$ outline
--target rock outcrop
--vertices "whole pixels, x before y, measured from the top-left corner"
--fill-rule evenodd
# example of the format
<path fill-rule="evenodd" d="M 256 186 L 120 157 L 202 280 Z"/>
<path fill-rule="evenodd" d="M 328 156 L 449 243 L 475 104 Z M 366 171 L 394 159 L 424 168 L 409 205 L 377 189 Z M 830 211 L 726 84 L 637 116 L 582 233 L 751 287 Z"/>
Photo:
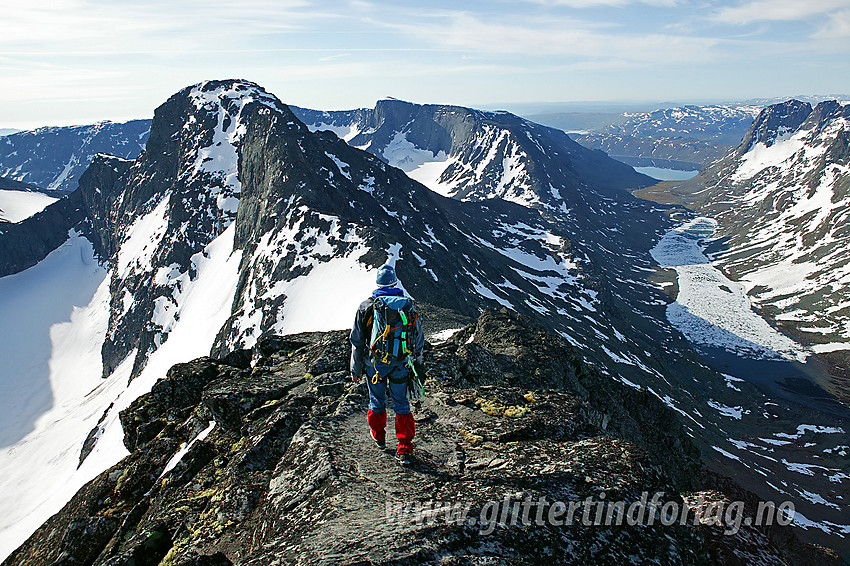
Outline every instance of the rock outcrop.
<path fill-rule="evenodd" d="M 2 564 L 158 565 L 437 563 L 452 564 L 555 562 L 559 563 L 757 564 L 834 563 L 830 554 L 798 543 L 790 533 L 744 526 L 734 535 L 723 536 L 724 525 L 586 525 L 578 516 L 567 526 L 536 519 L 534 502 L 640 501 L 644 493 L 661 493 L 659 503 L 692 501 L 717 502 L 740 494 L 732 481 L 720 482 L 701 471 L 699 455 L 671 412 L 652 395 L 618 384 L 584 363 L 567 343 L 508 311 L 486 311 L 476 322 L 425 352 L 430 375 L 424 400 L 415 409 L 417 429 L 413 467 L 401 469 L 390 453 L 378 451 L 365 431 L 366 387 L 347 381 L 347 335 L 343 331 L 264 337 L 253 352 L 237 351 L 222 359 L 203 358 L 178 366 L 121 414 L 129 456 L 82 488 L 72 500 Z M 511 516 L 530 500 L 530 514 Z"/>

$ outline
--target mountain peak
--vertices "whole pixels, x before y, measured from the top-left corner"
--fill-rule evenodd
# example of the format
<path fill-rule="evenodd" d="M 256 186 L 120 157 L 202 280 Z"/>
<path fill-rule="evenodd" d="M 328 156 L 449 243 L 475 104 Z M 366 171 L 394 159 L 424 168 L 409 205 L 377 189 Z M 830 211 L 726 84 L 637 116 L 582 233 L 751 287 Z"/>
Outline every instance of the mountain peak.
<path fill-rule="evenodd" d="M 738 147 L 738 154 L 743 155 L 759 142 L 769 147 L 781 137 L 797 130 L 807 119 L 812 112 L 812 105 L 806 102 L 793 99 L 788 101 L 766 107 L 761 111 Z"/>

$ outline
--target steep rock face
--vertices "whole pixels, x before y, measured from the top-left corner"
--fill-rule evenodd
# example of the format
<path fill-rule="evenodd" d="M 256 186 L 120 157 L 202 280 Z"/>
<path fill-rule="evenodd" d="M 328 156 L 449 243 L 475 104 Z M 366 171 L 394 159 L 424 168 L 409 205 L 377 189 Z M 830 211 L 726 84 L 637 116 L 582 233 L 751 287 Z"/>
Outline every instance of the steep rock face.
<path fill-rule="evenodd" d="M 111 265 L 111 301 L 109 330 L 103 346 L 104 376 L 111 374 L 128 356 L 133 356 L 133 376 L 139 375 L 150 355 L 164 343 L 178 320 L 188 292 L 208 254 L 206 250 L 235 219 L 241 187 L 238 178 L 238 142 L 246 127 L 240 120 L 246 105 L 283 106 L 255 84 L 238 81 L 211 81 L 181 90 L 156 110 L 146 150 L 134 161 L 98 153 L 80 180 L 79 189 L 24 222 L 2 230 L 0 252 L 2 274 L 10 274 L 35 264 L 66 239 L 70 228 L 82 233 L 92 242 L 101 262 Z"/>
<path fill-rule="evenodd" d="M 812 108 L 810 104 L 796 100 L 791 100 L 785 103 L 769 106 L 760 113 L 743 138 L 737 149 L 736 153 L 740 156 L 751 150 L 756 144 L 761 143 L 766 147 L 770 147 L 783 135 L 797 131 L 812 113 Z"/>
<path fill-rule="evenodd" d="M 128 159 L 135 159 L 144 148 L 151 125 L 151 120 L 134 120 L 123 123 L 114 123 L 107 121 L 91 125 L 66 127 L 46 127 L 28 131 L 17 132 L 0 138 L 0 175 L 47 189 L 69 192 L 76 190 L 78 181 L 97 153 L 106 153 Z"/>
<path fill-rule="evenodd" d="M 247 365 L 249 357 L 234 352 L 228 362 L 206 358 L 173 367 L 166 378 L 122 414 L 130 456 L 88 484 L 3 564 L 59 563 L 64 564 L 269 564 L 277 561 L 300 564 L 417 563 L 459 563 L 488 558 L 520 563 L 544 558 L 561 563 L 652 561 L 673 564 L 777 564 L 802 560 L 812 564 L 834 564 L 834 556 L 800 544 L 782 530 L 773 533 L 746 526 L 734 536 L 719 537 L 720 526 L 686 524 L 644 527 L 571 524 L 562 526 L 532 523 L 524 527 L 481 512 L 490 501 L 579 501 L 605 493 L 608 500 L 638 501 L 643 491 L 665 491 L 661 503 L 701 497 L 705 504 L 725 499 L 720 491 L 695 491 L 701 484 L 696 453 L 670 413 L 654 397 L 614 384 L 583 363 L 567 344 L 521 318 L 489 311 L 467 329 L 425 355 L 432 378 L 425 400 L 417 408 L 416 460 L 411 470 L 401 470 L 389 454 L 377 451 L 365 432 L 365 386 L 346 383 L 347 346 L 345 333 L 310 333 L 265 339 L 256 350 L 254 368 Z M 471 521 L 457 521 L 444 508 L 455 504 Z M 536 388 L 539 377 L 556 387 Z M 531 365 L 531 352 L 546 352 Z"/>
<path fill-rule="evenodd" d="M 80 181 L 80 190 L 88 209 L 86 232 L 98 246 L 98 251 L 113 264 L 111 326 L 104 347 L 104 375 L 108 374 L 132 352 L 137 352 L 133 375 L 140 372 L 149 356 L 165 341 L 179 314 L 182 295 L 197 273 L 199 259 L 192 259 L 222 234 L 235 218 L 241 188 L 237 176 L 237 144 L 245 126 L 240 121 L 245 105 L 278 105 L 276 100 L 254 84 L 235 81 L 212 81 L 180 91 L 156 110 L 147 146 L 141 156 L 132 162 L 113 157 L 98 157 Z"/>

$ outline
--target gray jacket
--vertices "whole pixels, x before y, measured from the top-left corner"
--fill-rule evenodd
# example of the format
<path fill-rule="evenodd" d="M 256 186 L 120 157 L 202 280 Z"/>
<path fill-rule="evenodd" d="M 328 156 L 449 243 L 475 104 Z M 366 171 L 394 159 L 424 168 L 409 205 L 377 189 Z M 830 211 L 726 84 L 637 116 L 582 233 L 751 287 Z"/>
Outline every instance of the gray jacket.
<path fill-rule="evenodd" d="M 371 339 L 372 331 L 374 297 L 370 297 L 361 303 L 357 311 L 350 335 L 350 341 L 352 346 L 350 364 L 350 371 L 352 376 L 362 376 L 365 372 L 365 356 L 369 347 L 367 343 Z M 414 343 L 413 354 L 416 360 L 421 364 L 424 345 L 424 336 L 421 326 L 421 318 L 417 315 L 414 330 Z"/>

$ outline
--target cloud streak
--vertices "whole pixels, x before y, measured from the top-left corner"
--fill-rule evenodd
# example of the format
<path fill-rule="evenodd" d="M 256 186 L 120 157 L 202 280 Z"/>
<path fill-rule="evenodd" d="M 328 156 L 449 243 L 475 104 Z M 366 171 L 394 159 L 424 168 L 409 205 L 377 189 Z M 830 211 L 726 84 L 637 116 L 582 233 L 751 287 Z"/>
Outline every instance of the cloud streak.
<path fill-rule="evenodd" d="M 600 7 L 621 7 L 629 5 L 640 4 L 661 7 L 674 7 L 681 4 L 682 0 L 520 0 L 530 3 L 547 6 L 565 7 L 578 9 Z"/>
<path fill-rule="evenodd" d="M 152 42 L 165 49 L 204 43 L 214 44 L 229 43 L 232 39 L 300 29 L 307 22 L 314 19 L 333 17 L 333 14 L 309 10 L 310 5 L 302 0 L 283 0 L 279 2 L 256 0 L 234 3 L 212 0 L 207 1 L 191 0 L 176 3 L 162 1 L 109 3 L 90 0 L 28 0 L 5 13 L 0 23 L 0 46 L 14 46 L 24 51 L 31 48 L 76 46 L 76 51 L 109 51 L 146 51 Z"/>
<path fill-rule="evenodd" d="M 843 39 L 850 38 L 850 9 L 832 13 L 829 20 L 813 37 L 817 39 Z"/>
<path fill-rule="evenodd" d="M 381 21 L 376 24 L 395 30 L 400 35 L 413 38 L 429 46 L 478 54 L 482 56 L 520 56 L 539 57 L 562 56 L 575 57 L 585 61 L 618 61 L 623 65 L 650 63 L 657 64 L 706 61 L 714 58 L 714 50 L 724 42 L 716 38 L 658 33 L 631 33 L 611 24 L 598 24 L 576 19 L 515 18 L 511 23 L 487 21 L 467 12 L 445 12 L 427 19 L 416 17 L 407 22 Z"/>
<path fill-rule="evenodd" d="M 850 0 L 756 0 L 722 8 L 715 14 L 714 19 L 719 22 L 736 25 L 744 25 L 758 22 L 779 21 L 799 21 L 832 13 L 836 10 L 843 8 L 850 8 Z"/>

